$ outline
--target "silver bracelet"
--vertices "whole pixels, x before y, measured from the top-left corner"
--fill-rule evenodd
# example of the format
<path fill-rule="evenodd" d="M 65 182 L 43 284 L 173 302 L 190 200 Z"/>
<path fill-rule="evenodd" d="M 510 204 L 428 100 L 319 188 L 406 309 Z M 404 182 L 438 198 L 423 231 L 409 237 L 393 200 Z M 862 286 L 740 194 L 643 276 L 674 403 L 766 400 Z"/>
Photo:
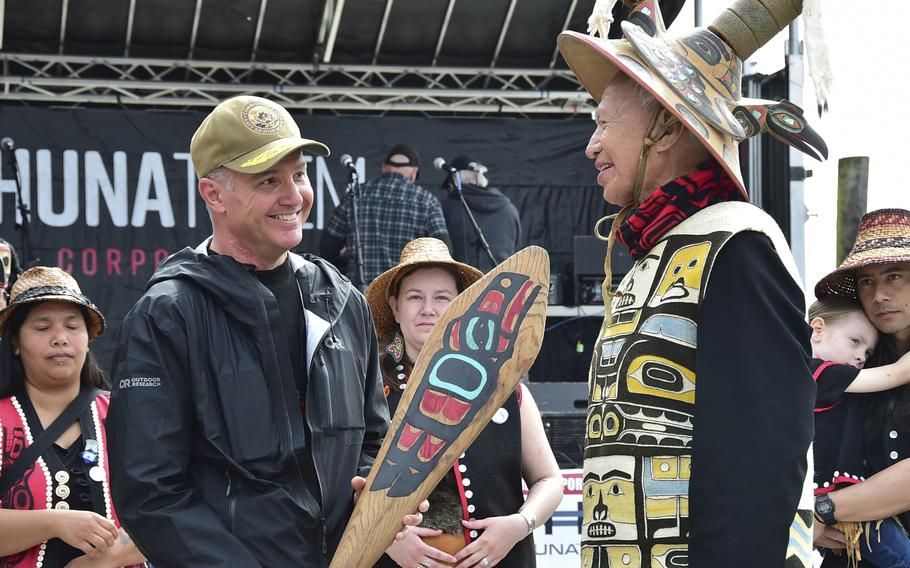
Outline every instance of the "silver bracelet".
<path fill-rule="evenodd" d="M 532 512 L 528 510 L 519 509 L 517 513 L 526 521 L 528 526 L 528 530 L 527 534 L 530 535 L 538 526 L 536 515 Z"/>

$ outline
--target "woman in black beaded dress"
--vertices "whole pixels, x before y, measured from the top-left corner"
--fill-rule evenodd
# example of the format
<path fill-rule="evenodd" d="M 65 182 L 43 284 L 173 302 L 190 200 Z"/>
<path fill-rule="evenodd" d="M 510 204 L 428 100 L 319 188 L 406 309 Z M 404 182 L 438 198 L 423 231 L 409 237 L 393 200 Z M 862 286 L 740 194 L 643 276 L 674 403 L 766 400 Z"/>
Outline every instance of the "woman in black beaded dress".
<path fill-rule="evenodd" d="M 531 531 L 550 517 L 562 498 L 562 479 L 555 459 L 546 439 L 539 412 L 528 390 L 521 384 L 510 396 L 474 442 L 442 480 L 429 498 L 430 507 L 421 526 L 410 529 L 386 551 L 376 567 L 433 568 L 453 565 L 484 568 L 495 566 L 526 568 L 535 566 L 535 553 Z M 413 364 L 437 320 L 458 294 L 483 275 L 475 268 L 453 260 L 445 244 L 435 238 L 422 238 L 409 242 L 402 251 L 399 264 L 377 277 L 366 291 L 381 345 L 386 345 L 380 356 L 386 396 L 393 415 L 407 384 Z M 530 489 L 526 499 L 522 490 L 522 479 Z"/>

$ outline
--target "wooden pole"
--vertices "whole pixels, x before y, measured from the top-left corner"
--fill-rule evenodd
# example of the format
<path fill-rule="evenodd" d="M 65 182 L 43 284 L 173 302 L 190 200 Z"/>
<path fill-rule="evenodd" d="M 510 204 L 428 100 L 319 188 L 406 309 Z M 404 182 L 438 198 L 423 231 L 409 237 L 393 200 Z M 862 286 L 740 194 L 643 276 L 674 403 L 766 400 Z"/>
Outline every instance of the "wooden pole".
<path fill-rule="evenodd" d="M 839 265 L 852 248 L 862 215 L 866 212 L 869 162 L 869 158 L 864 156 L 840 158 L 838 165 L 837 217 L 836 236 L 836 264 Z"/>

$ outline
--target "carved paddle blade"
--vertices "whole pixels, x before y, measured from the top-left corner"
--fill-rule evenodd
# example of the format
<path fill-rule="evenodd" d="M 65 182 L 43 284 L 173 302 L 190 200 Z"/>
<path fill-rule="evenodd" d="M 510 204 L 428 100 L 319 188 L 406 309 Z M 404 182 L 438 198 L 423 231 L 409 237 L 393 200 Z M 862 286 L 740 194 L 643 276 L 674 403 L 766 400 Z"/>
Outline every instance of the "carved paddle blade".
<path fill-rule="evenodd" d="M 386 438 L 329 568 L 370 568 L 392 542 L 405 514 L 413 513 L 489 421 L 536 359 L 543 338 L 549 278 L 549 261 L 546 251 L 537 246 L 526 248 L 507 259 L 457 297 L 435 325 L 416 362 Z"/>

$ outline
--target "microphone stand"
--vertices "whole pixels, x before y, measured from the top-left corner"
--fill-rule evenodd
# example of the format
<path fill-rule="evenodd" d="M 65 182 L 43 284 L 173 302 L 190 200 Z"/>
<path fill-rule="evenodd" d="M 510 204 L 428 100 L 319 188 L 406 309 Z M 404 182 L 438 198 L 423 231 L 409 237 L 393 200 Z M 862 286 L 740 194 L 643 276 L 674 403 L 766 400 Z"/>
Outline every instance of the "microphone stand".
<path fill-rule="evenodd" d="M 476 248 L 483 248 L 492 263 L 493 268 L 499 264 L 494 256 L 486 239 L 472 212 L 465 199 L 462 190 L 462 184 L 459 172 L 453 169 L 450 173 L 450 179 L 467 215 L 471 222 L 478 239 L 479 246 Z"/>
<path fill-rule="evenodd" d="M 15 151 L 11 146 L 7 150 L 7 158 L 10 169 L 13 171 L 16 188 L 17 208 L 20 214 L 22 221 L 15 221 L 15 229 L 22 231 L 22 263 L 23 269 L 31 267 L 32 257 L 32 249 L 30 233 L 30 219 L 29 221 L 30 210 L 23 198 L 18 162 L 15 156 Z"/>
<path fill-rule="evenodd" d="M 361 187 L 356 170 L 350 167 L 350 174 L 346 192 L 349 194 L 352 205 L 352 215 L 353 243 L 355 263 L 355 273 L 356 279 L 354 283 L 358 290 L 364 292 L 366 288 L 366 284 L 364 281 L 362 252 L 359 225 L 358 202 L 361 191 Z"/>

